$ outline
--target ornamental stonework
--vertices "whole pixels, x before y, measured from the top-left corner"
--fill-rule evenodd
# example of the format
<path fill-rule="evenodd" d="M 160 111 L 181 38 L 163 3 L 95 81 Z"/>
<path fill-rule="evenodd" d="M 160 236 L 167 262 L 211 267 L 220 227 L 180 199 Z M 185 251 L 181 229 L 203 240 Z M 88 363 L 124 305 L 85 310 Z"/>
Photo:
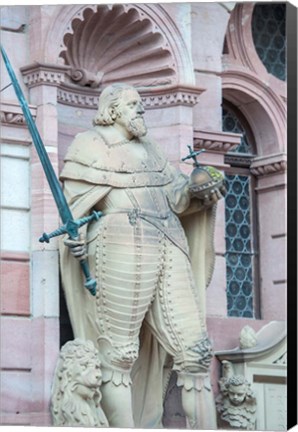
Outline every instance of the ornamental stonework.
<path fill-rule="evenodd" d="M 287 161 L 283 160 L 282 161 L 271 163 L 266 164 L 255 167 L 251 167 L 250 169 L 251 173 L 258 177 L 267 175 L 272 174 L 276 174 L 285 172 L 287 169 Z"/>
<path fill-rule="evenodd" d="M 173 50 L 159 26 L 151 20 L 139 8 L 132 5 L 110 5 L 86 6 L 74 16 L 64 35 L 60 57 L 70 69 L 67 80 L 80 86 L 86 86 L 97 88 L 119 81 L 128 83 L 137 87 L 141 85 L 147 87 L 176 84 L 177 66 Z"/>
<path fill-rule="evenodd" d="M 208 131 L 198 130 L 194 130 L 194 144 L 195 148 L 202 148 L 208 150 L 224 153 L 230 152 L 236 148 L 240 144 L 242 135 L 240 134 L 221 132 Z"/>

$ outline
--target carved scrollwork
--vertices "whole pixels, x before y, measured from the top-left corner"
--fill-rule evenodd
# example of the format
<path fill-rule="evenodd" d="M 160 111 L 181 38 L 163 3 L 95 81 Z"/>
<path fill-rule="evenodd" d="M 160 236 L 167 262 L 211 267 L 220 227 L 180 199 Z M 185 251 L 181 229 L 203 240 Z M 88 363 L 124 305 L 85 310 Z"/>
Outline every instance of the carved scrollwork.
<path fill-rule="evenodd" d="M 68 74 L 73 81 L 82 86 L 88 86 L 92 88 L 98 88 L 101 84 L 104 73 L 102 72 L 98 72 L 94 73 L 90 72 L 85 69 L 71 69 L 69 73 Z"/>
<path fill-rule="evenodd" d="M 23 114 L 14 113 L 1 111 L 1 123 L 4 124 L 23 125 L 25 125 L 26 122 L 24 117 Z"/>

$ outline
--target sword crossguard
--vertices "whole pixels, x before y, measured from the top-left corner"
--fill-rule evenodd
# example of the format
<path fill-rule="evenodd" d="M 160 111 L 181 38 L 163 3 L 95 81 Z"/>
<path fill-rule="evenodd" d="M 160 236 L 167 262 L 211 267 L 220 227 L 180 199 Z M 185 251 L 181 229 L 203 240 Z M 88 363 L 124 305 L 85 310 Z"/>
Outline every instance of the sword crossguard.
<path fill-rule="evenodd" d="M 197 157 L 200 153 L 205 152 L 205 149 L 204 149 L 194 152 L 190 145 L 188 145 L 189 153 L 187 156 L 181 159 L 183 161 L 185 161 L 189 159 L 193 159 L 194 163 L 195 166 L 198 167 L 200 166 L 199 162 L 197 161 Z"/>
<path fill-rule="evenodd" d="M 85 217 L 75 220 L 71 220 L 54 231 L 48 234 L 47 233 L 43 233 L 43 235 L 39 238 L 39 242 L 44 242 L 49 243 L 50 239 L 57 236 L 68 233 L 71 239 L 76 239 L 78 236 L 78 228 L 79 228 L 87 223 L 91 222 L 93 220 L 98 220 L 103 214 L 102 212 L 98 211 L 93 211 L 93 213 L 89 216 Z"/>
<path fill-rule="evenodd" d="M 78 229 L 82 226 L 94 220 L 98 220 L 104 214 L 99 211 L 93 211 L 92 215 L 75 220 L 70 220 L 64 225 L 60 227 L 56 230 L 49 234 L 45 233 L 40 237 L 39 241 L 49 243 L 50 239 L 57 236 L 67 233 L 72 240 L 78 239 Z M 88 264 L 87 257 L 79 261 L 86 280 L 84 284 L 85 288 L 94 296 L 96 295 L 96 280 L 91 277 Z"/>

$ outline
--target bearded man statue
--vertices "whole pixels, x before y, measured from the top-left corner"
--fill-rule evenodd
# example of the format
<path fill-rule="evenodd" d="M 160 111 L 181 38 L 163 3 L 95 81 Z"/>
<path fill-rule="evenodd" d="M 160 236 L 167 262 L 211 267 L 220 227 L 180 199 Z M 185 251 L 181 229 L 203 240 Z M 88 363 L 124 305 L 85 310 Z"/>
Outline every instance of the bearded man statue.
<path fill-rule="evenodd" d="M 99 352 L 102 373 L 101 404 L 111 427 L 162 428 L 163 400 L 171 368 L 178 373 L 177 385 L 182 388 L 182 404 L 190 429 L 216 429 L 216 411 L 209 376 L 212 351 L 206 328 L 205 309 L 205 290 L 211 279 L 214 263 L 213 237 L 216 203 L 225 192 L 220 182 L 203 195 L 198 195 L 189 178 L 171 166 L 159 148 L 146 136 L 147 132 L 143 117 L 144 110 L 140 96 L 134 88 L 125 84 L 114 84 L 102 90 L 93 128 L 76 136 L 66 155 L 61 177 L 67 199 L 74 217 L 79 218 L 90 214 L 94 210 L 103 212 L 103 216 L 83 229 L 82 239 L 78 241 L 61 240 L 61 274 L 68 310 L 75 338 L 93 341 Z M 87 252 L 91 271 L 97 282 L 96 298 L 92 296 L 84 287 L 79 260 Z M 222 175 L 215 169 L 218 179 Z"/>

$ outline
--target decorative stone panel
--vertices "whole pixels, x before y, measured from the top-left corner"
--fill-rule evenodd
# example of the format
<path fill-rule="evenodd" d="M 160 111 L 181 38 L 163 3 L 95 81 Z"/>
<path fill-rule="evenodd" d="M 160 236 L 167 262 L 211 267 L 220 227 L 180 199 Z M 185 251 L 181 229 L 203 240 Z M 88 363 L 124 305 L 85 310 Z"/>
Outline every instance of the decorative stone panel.
<path fill-rule="evenodd" d="M 16 126 L 17 125 L 21 126 L 25 126 L 26 122 L 21 108 L 19 105 L 12 103 L 4 102 L 6 103 L 1 103 L 0 107 L 1 123 L 3 126 L 4 124 Z M 32 115 L 34 119 L 36 116 L 36 108 L 32 106 L 29 106 Z"/>

